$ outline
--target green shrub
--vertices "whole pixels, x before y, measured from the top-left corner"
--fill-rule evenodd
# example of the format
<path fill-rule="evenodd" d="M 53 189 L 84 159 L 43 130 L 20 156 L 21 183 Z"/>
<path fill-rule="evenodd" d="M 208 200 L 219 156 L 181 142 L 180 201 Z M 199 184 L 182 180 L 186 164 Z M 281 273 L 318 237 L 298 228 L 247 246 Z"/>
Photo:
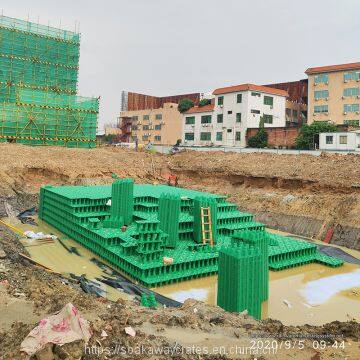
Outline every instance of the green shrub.
<path fill-rule="evenodd" d="M 300 129 L 300 131 L 296 139 L 296 148 L 299 149 L 309 150 L 314 148 L 315 136 L 321 133 L 332 132 L 336 132 L 338 128 L 334 125 L 323 122 L 314 122 L 310 125 L 304 124 Z"/>
<path fill-rule="evenodd" d="M 178 104 L 178 111 L 181 113 L 183 113 L 190 109 L 190 108 L 194 106 L 194 102 L 191 100 L 186 98 L 181 100 L 180 101 Z"/>

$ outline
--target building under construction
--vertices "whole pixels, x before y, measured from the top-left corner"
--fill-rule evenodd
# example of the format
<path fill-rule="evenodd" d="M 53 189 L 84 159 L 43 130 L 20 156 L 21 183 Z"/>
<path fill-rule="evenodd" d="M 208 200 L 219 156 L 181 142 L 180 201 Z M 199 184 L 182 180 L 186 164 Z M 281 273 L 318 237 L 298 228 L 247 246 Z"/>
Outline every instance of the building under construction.
<path fill-rule="evenodd" d="M 0 16 L 0 142 L 14 142 L 33 145 L 58 145 L 70 147 L 94 147 L 96 143 L 97 120 L 99 107 L 99 99 L 77 96 L 80 44 L 80 34 L 78 33 L 2 16 Z"/>

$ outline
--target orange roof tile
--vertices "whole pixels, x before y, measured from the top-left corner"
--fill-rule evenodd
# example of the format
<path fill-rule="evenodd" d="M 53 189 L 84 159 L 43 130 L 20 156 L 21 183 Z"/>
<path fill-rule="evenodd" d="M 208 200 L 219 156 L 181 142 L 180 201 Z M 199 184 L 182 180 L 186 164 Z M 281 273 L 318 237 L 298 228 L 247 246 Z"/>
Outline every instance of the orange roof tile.
<path fill-rule="evenodd" d="M 255 91 L 276 95 L 288 97 L 288 93 L 285 90 L 258 85 L 252 84 L 241 84 L 239 85 L 231 86 L 215 89 L 213 92 L 214 95 L 224 94 L 233 92 L 244 91 Z"/>
<path fill-rule="evenodd" d="M 213 111 L 214 107 L 214 104 L 207 104 L 209 105 L 201 106 L 195 106 L 191 108 L 184 113 L 188 114 L 193 113 L 208 112 Z"/>
<path fill-rule="evenodd" d="M 318 67 L 308 68 L 305 72 L 307 75 L 312 74 L 328 72 L 340 71 L 345 70 L 360 69 L 360 62 L 354 62 L 356 63 L 351 63 L 343 64 L 333 65 Z"/>

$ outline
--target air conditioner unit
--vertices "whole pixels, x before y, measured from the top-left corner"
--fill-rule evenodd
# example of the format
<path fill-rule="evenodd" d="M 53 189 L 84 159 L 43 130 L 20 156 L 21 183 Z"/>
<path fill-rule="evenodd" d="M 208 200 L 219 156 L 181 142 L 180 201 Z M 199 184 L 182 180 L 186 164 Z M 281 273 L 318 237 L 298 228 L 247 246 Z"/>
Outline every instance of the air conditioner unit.
<path fill-rule="evenodd" d="M 328 97 L 327 98 L 326 96 L 325 101 L 328 101 Z"/>
<path fill-rule="evenodd" d="M 142 124 L 141 121 L 138 121 L 137 125 L 141 125 Z"/>
<path fill-rule="evenodd" d="M 165 125 L 165 122 L 163 121 L 160 122 L 161 125 Z"/>
<path fill-rule="evenodd" d="M 329 83 L 330 82 L 325 82 L 325 85 L 328 85 Z"/>
<path fill-rule="evenodd" d="M 317 114 L 318 113 L 313 113 L 313 116 L 316 116 Z"/>
<path fill-rule="evenodd" d="M 223 108 L 223 105 L 220 105 L 220 108 Z"/>
<path fill-rule="evenodd" d="M 317 83 L 314 82 L 314 86 L 317 86 Z"/>
<path fill-rule="evenodd" d="M 315 101 L 318 101 L 320 99 L 316 98 L 315 97 Z"/>
<path fill-rule="evenodd" d="M 357 95 L 357 98 L 360 99 L 360 95 Z"/>
<path fill-rule="evenodd" d="M 347 115 L 347 112 L 342 113 L 345 115 Z"/>
<path fill-rule="evenodd" d="M 191 125 L 192 128 L 196 127 L 194 126 L 196 125 Z"/>
<path fill-rule="evenodd" d="M 273 106 L 271 104 L 270 109 L 273 109 Z"/>
<path fill-rule="evenodd" d="M 345 96 L 342 96 L 342 99 L 345 99 Z"/>
<path fill-rule="evenodd" d="M 344 83 L 348 83 L 348 80 L 344 80 Z"/>
<path fill-rule="evenodd" d="M 328 116 L 328 113 L 327 112 L 323 114 L 327 115 L 325 116 Z"/>
<path fill-rule="evenodd" d="M 358 82 L 360 82 L 360 78 L 359 78 L 355 80 Z"/>
<path fill-rule="evenodd" d="M 360 111 L 356 111 L 356 114 L 360 114 Z"/>

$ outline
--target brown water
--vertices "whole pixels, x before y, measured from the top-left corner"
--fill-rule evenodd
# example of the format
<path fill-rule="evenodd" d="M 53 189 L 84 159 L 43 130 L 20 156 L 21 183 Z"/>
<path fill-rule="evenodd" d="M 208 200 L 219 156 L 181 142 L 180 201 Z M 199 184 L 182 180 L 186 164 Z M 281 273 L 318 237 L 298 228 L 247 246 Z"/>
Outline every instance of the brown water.
<path fill-rule="evenodd" d="M 312 264 L 276 272 L 270 271 L 270 293 L 269 300 L 263 304 L 263 318 L 268 317 L 282 321 L 285 325 L 295 325 L 308 324 L 319 325 L 335 320 L 344 321 L 354 319 L 359 320 L 360 308 L 360 266 L 346 263 L 338 268 L 332 268 L 318 264 Z M 57 272 L 67 275 L 71 272 L 77 275 L 85 274 L 88 279 L 93 279 L 104 274 L 97 265 L 90 261 L 95 255 L 74 241 L 69 239 L 52 227 L 36 218 L 39 226 L 23 225 L 16 219 L 2 219 L 20 230 L 20 231 L 31 230 L 35 232 L 51 233 L 57 235 L 69 247 L 74 245 L 82 256 L 69 253 L 58 241 L 44 244 L 40 244 L 33 240 L 21 240 L 34 260 Z M 153 289 L 159 293 L 182 302 L 188 298 L 198 299 L 212 305 L 216 304 L 217 284 L 217 276 L 211 276 L 165 286 Z M 120 297 L 129 299 L 129 296 L 105 285 L 108 299 L 115 300 Z M 343 250 L 360 259 L 360 252 L 343 248 Z"/>
<path fill-rule="evenodd" d="M 23 224 L 16 218 L 4 218 L 1 220 L 22 232 L 29 230 L 35 232 L 42 232 L 45 234 L 55 234 L 68 247 L 75 247 L 81 256 L 68 252 L 57 240 L 45 243 L 34 239 L 21 238 L 20 241 L 26 248 L 32 259 L 41 264 L 54 271 L 63 274 L 66 278 L 72 273 L 78 276 L 84 274 L 88 280 L 93 280 L 104 275 L 109 276 L 105 273 L 96 264 L 90 261 L 91 258 L 96 258 L 100 261 L 105 262 L 90 251 L 83 247 L 75 241 L 70 239 L 54 228 L 46 223 L 35 217 L 38 226 Z M 100 287 L 106 291 L 106 297 L 114 301 L 120 298 L 129 299 L 132 297 L 124 293 L 104 284 Z"/>

